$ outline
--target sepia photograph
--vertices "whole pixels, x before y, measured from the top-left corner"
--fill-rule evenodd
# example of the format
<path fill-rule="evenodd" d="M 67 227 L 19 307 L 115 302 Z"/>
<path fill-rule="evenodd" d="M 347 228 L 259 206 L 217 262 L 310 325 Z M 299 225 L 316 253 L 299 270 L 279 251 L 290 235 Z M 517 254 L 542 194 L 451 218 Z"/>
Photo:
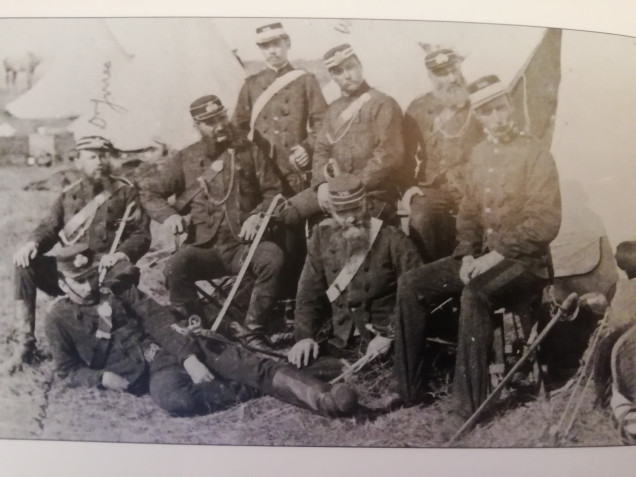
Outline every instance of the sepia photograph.
<path fill-rule="evenodd" d="M 0 165 L 0 219 L 4 222 L 0 325 L 0 439 L 140 444 L 376 448 L 564 448 L 632 445 L 636 438 L 636 231 L 633 203 L 636 43 L 632 37 L 563 28 L 400 19 L 256 17 L 117 17 L 0 18 Z"/>

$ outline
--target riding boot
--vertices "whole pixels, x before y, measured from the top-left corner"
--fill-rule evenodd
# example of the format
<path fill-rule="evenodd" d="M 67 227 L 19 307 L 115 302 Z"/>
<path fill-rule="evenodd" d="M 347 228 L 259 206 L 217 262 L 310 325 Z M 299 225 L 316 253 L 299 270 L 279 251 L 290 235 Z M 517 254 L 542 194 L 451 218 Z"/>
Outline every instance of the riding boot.
<path fill-rule="evenodd" d="M 271 388 L 268 393 L 281 400 L 313 411 L 319 414 L 331 417 L 349 416 L 355 412 L 358 404 L 357 393 L 345 385 L 340 383 L 332 386 L 294 369 L 287 367 L 280 367 L 272 379 Z"/>
<path fill-rule="evenodd" d="M 35 299 L 32 303 L 25 300 L 15 300 L 15 306 L 14 315 L 16 326 L 12 337 L 13 345 L 12 355 L 3 367 L 11 375 L 20 368 L 22 364 L 31 364 L 34 360 L 36 353 L 36 341 L 34 336 L 35 322 Z"/>
<path fill-rule="evenodd" d="M 251 299 L 248 311 L 244 321 L 245 334 L 242 338 L 245 345 L 251 348 L 269 350 L 273 347 L 266 333 L 266 320 L 271 316 L 275 303 L 274 297 L 265 296 L 257 296 L 253 295 Z"/>

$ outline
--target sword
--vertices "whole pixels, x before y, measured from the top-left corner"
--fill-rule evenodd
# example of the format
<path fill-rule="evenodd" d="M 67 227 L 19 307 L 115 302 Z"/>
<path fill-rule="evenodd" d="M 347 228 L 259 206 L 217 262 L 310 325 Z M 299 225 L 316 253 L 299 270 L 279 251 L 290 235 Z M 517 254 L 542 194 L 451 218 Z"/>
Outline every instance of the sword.
<path fill-rule="evenodd" d="M 272 200 L 265 215 L 261 221 L 258 231 L 249 249 L 247 256 L 227 297 L 223 304 L 223 306 L 218 315 L 211 328 L 211 331 L 216 331 L 228 310 L 235 295 L 250 264 L 259 243 L 263 236 L 277 204 L 279 201 L 284 199 L 283 194 L 277 194 Z"/>

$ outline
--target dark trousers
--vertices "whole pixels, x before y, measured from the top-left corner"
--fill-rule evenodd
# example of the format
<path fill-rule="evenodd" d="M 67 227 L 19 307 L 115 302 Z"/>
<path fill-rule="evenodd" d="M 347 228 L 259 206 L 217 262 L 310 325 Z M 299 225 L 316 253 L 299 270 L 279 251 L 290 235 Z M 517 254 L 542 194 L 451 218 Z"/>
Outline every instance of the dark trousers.
<path fill-rule="evenodd" d="M 198 300 L 195 282 L 199 280 L 212 279 L 237 274 L 241 268 L 243 255 L 247 253 L 247 245 L 240 245 L 225 251 L 212 247 L 188 246 L 181 249 L 171 257 L 164 270 L 171 303 L 175 306 L 189 306 Z M 284 258 L 281 250 L 275 243 L 265 241 L 258 245 L 243 283 L 237 294 L 237 301 L 245 300 L 253 283 L 245 324 L 254 329 L 263 328 L 267 316 L 274 304 L 278 292 Z"/>
<path fill-rule="evenodd" d="M 410 235 L 418 249 L 425 264 L 451 255 L 455 247 L 456 233 L 455 218 L 452 214 L 454 206 L 453 200 L 449 193 L 444 190 L 436 188 L 422 188 L 424 195 L 420 196 L 414 196 L 411 202 L 411 210 L 409 223 L 410 227 Z"/>
<path fill-rule="evenodd" d="M 149 393 L 154 402 L 172 415 L 181 416 L 202 415 L 222 410 L 238 403 L 254 398 L 261 394 L 256 388 L 250 387 L 233 380 L 218 378 L 212 381 L 195 384 L 183 367 L 171 356 L 161 351 L 151 365 L 150 370 Z"/>
<path fill-rule="evenodd" d="M 547 281 L 530 272 L 522 263 L 507 258 L 494 267 L 473 279 L 465 287 L 458 276 L 462 260 L 448 257 L 408 272 L 399 278 L 398 287 L 396 337 L 396 360 L 395 371 L 400 393 L 406 401 L 416 401 L 421 398 L 426 385 L 425 366 L 425 349 L 426 327 L 430 311 L 449 297 L 461 296 L 458 344 L 452 394 L 454 410 L 463 417 L 469 417 L 487 397 L 489 381 L 488 365 L 492 344 L 494 326 L 492 317 L 493 311 L 503 306 L 512 306 L 534 295 L 544 287 Z"/>
<path fill-rule="evenodd" d="M 28 267 L 24 268 L 17 266 L 14 267 L 14 298 L 17 300 L 23 300 L 29 303 L 34 303 L 36 298 L 37 288 L 52 296 L 62 295 L 63 293 L 58 285 L 58 278 L 56 261 L 55 257 L 43 256 L 36 256 Z"/>
<path fill-rule="evenodd" d="M 216 411 L 263 394 L 273 395 L 281 399 L 285 398 L 273 385 L 274 376 L 282 368 L 290 369 L 289 366 L 255 354 L 221 338 L 197 338 L 202 354 L 198 357 L 212 372 L 216 378 L 213 382 L 194 384 L 182 365 L 173 357 L 161 351 L 151 365 L 149 389 L 152 399 L 163 409 L 174 415 L 186 415 L 203 414 Z M 292 369 L 292 373 L 300 373 Z"/>

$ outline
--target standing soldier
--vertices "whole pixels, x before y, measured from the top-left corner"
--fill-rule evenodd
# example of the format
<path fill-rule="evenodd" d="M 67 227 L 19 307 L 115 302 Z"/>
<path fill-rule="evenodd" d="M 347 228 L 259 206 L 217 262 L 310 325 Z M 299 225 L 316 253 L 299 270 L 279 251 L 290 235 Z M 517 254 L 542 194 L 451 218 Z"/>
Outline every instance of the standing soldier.
<path fill-rule="evenodd" d="M 450 255 L 455 245 L 455 218 L 462 194 L 464 166 L 472 148 L 483 139 L 482 129 L 471 110 L 465 81 L 460 68 L 462 59 L 451 49 L 439 49 L 428 54 L 425 59 L 428 75 L 433 85 L 432 91 L 414 100 L 406 110 L 404 123 L 405 165 L 404 170 L 410 176 L 406 178 L 407 185 L 412 186 L 406 193 L 402 201 L 402 209 L 410 214 L 410 223 L 411 234 L 425 261 L 432 261 Z"/>
<path fill-rule="evenodd" d="M 167 225 L 176 235 L 188 231 L 187 246 L 182 248 L 169 260 L 164 271 L 172 305 L 184 316 L 195 314 L 203 316 L 197 294 L 196 281 L 237 274 L 250 244 L 256 235 L 263 216 L 273 198 L 280 192 L 280 183 L 269 162 L 264 159 L 261 149 L 237 134 L 230 124 L 224 107 L 218 97 L 209 95 L 198 99 L 189 106 L 195 126 L 201 135 L 201 140 L 181 151 L 167 163 L 158 180 L 149 182 L 142 192 L 142 200 L 152 218 Z M 260 241 L 249 267 L 249 279 L 256 279 L 244 323 L 247 329 L 246 344 L 259 348 L 267 348 L 266 322 L 275 304 L 283 265 L 283 253 L 274 242 Z M 184 216 L 187 210 L 191 216 L 190 224 L 186 227 Z M 167 199 L 176 194 L 176 200 L 172 206 Z"/>
<path fill-rule="evenodd" d="M 59 242 L 64 246 L 83 242 L 98 256 L 100 269 L 107 271 L 104 279 L 114 285 L 116 290 L 122 290 L 139 280 L 139 271 L 132 265 L 148 251 L 151 242 L 150 221 L 140 205 L 137 190 L 128 180 L 111 176 L 110 156 L 114 149 L 110 141 L 98 136 L 82 137 L 77 144 L 78 156 L 75 163 L 81 174 L 81 178 L 64 189 L 61 195 L 55 202 L 49 214 L 34 231 L 27 242 L 20 247 L 13 257 L 15 268 L 15 317 L 18 328 L 17 346 L 9 364 L 9 371 L 15 370 L 20 363 L 30 361 L 36 348 L 34 335 L 36 292 L 38 288 L 51 295 L 63 294 L 57 284 L 56 262 L 54 258 L 44 255 Z M 129 212 L 116 250 L 111 249 L 127 209 Z"/>
<path fill-rule="evenodd" d="M 287 197 L 291 197 L 309 186 L 315 137 L 322 125 L 323 116 L 327 106 L 317 80 L 314 75 L 304 70 L 295 68 L 288 62 L 288 51 L 291 46 L 291 41 L 281 23 L 272 23 L 256 29 L 257 43 L 263 54 L 267 67 L 258 73 L 247 78 L 240 92 L 232 121 L 240 129 L 248 133 L 250 138 L 266 152 L 274 170 L 281 182 L 283 194 Z M 284 229 L 279 240 L 285 251 L 290 280 L 286 295 L 293 297 L 306 252 L 304 228 L 299 224 Z"/>
<path fill-rule="evenodd" d="M 398 194 L 398 176 L 403 157 L 402 114 L 400 107 L 394 99 L 368 85 L 364 78 L 363 67 L 350 45 L 343 44 L 328 51 L 322 58 L 332 77 L 341 89 L 342 96 L 330 105 L 325 116 L 325 122 L 317 138 L 314 154 L 312 185 L 317 192 L 318 203 L 323 210 L 328 210 L 330 204 L 327 179 L 344 171 L 360 177 L 367 194 L 371 215 L 385 219 L 393 218 Z"/>
<path fill-rule="evenodd" d="M 366 348 L 366 354 L 387 352 L 393 337 L 395 304 L 398 276 L 420 264 L 418 254 L 409 239 L 396 228 L 370 216 L 364 188 L 359 178 L 351 174 L 343 173 L 329 182 L 330 207 L 332 218 L 326 219 L 315 226 L 309 242 L 307 259 L 300 279 L 295 318 L 295 331 L 297 342 L 289 353 L 290 362 L 299 367 L 305 366 L 320 354 L 353 354 L 359 349 Z M 323 325 L 325 312 L 323 303 L 326 298 L 331 304 L 331 337 L 319 347 L 318 334 Z"/>
<path fill-rule="evenodd" d="M 257 43 L 263 54 L 268 67 L 247 78 L 240 92 L 233 118 L 234 124 L 251 135 L 252 140 L 269 153 L 277 168 L 276 172 L 282 183 L 284 195 L 291 196 L 306 188 L 308 184 L 307 174 L 311 172 L 311 161 L 316 133 L 320 130 L 324 113 L 327 106 L 318 83 L 314 75 L 304 70 L 294 68 L 288 61 L 288 51 L 291 46 L 291 40 L 279 22 L 257 28 Z"/>
<path fill-rule="evenodd" d="M 487 132 L 487 138 L 473 149 L 469 161 L 465 193 L 462 199 L 457 219 L 458 244 L 452 255 L 406 273 L 400 278 L 398 286 L 398 307 L 396 360 L 402 397 L 407 401 L 416 401 L 422 397 L 426 377 L 422 375 L 426 321 L 431 310 L 449 297 L 461 295 L 458 344 L 453 386 L 453 425 L 468 418 L 486 398 L 489 384 L 488 359 L 493 337 L 492 311 L 536 295 L 548 283 L 551 265 L 549 245 L 560 229 L 561 209 L 558 175 L 554 161 L 548 149 L 541 141 L 518 130 L 514 125 L 510 99 L 497 77 L 491 74 L 468 85 L 475 114 Z"/>

